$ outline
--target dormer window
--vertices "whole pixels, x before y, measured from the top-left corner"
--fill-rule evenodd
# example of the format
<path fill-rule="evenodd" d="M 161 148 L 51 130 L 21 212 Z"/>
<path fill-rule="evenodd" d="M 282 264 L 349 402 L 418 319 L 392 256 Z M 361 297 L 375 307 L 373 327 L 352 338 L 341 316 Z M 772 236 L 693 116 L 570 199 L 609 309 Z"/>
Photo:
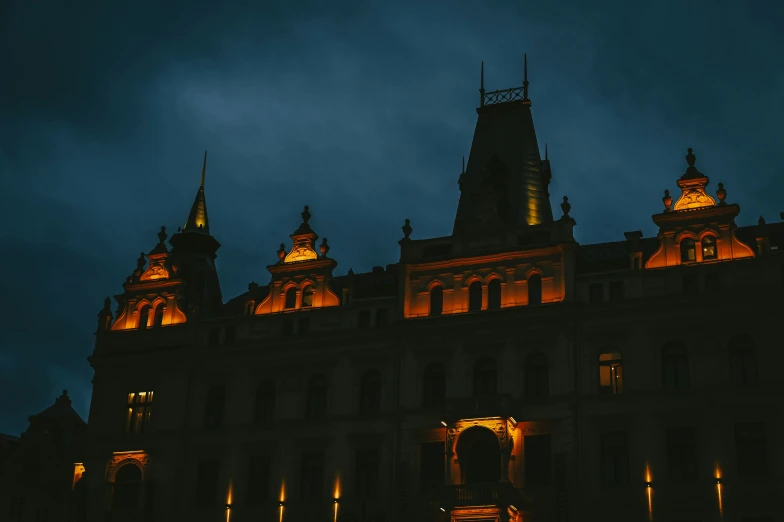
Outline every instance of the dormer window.
<path fill-rule="evenodd" d="M 436 286 L 431 289 L 430 294 L 430 309 L 429 314 L 431 317 L 440 316 L 442 315 L 443 307 L 443 288 L 440 286 Z"/>
<path fill-rule="evenodd" d="M 151 309 L 150 305 L 145 305 L 141 310 L 139 316 L 139 330 L 147 330 L 149 321 L 149 316 Z"/>
<path fill-rule="evenodd" d="M 696 262 L 696 249 L 694 240 L 691 238 L 685 238 L 680 243 L 681 257 L 681 261 L 685 263 Z"/>
<path fill-rule="evenodd" d="M 703 260 L 713 260 L 717 259 L 717 254 L 716 241 L 715 237 L 711 236 L 706 236 L 701 240 Z"/>
<path fill-rule="evenodd" d="M 482 283 L 479 281 L 474 281 L 469 287 L 469 312 L 476 312 L 481 311 L 482 307 Z"/>
<path fill-rule="evenodd" d="M 155 309 L 153 324 L 154 327 L 158 327 L 162 326 L 165 308 L 165 304 L 161 303 Z"/>
<path fill-rule="evenodd" d="M 312 307 L 313 303 L 314 289 L 312 285 L 306 285 L 302 291 L 302 308 Z"/>
<path fill-rule="evenodd" d="M 496 310 L 501 308 L 501 281 L 498 279 L 494 279 L 489 282 L 488 287 L 488 310 Z"/>
<path fill-rule="evenodd" d="M 285 298 L 284 309 L 294 309 L 296 306 L 296 287 L 290 287 L 285 294 Z"/>

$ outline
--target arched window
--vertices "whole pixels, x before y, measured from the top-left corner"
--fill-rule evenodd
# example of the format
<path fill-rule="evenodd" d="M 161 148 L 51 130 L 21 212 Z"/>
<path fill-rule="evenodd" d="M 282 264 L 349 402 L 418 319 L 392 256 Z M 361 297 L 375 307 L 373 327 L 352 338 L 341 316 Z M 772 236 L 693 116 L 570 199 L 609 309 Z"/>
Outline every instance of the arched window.
<path fill-rule="evenodd" d="M 662 378 L 663 386 L 668 389 L 678 390 L 689 388 L 690 382 L 689 361 L 687 349 L 683 343 L 677 342 L 669 342 L 662 349 Z"/>
<path fill-rule="evenodd" d="M 696 261 L 696 252 L 695 243 L 692 238 L 684 238 L 680 243 L 681 261 L 684 263 L 692 262 Z"/>
<path fill-rule="evenodd" d="M 461 475 L 461 480 L 464 484 L 487 483 L 493 483 L 501 479 L 501 454 L 498 439 L 494 432 L 484 426 L 473 426 L 463 431 L 458 437 L 456 449 Z"/>
<path fill-rule="evenodd" d="M 263 424 L 271 422 L 274 418 L 276 399 L 276 389 L 274 381 L 266 380 L 257 385 L 254 409 L 254 423 L 259 424 Z"/>
<path fill-rule="evenodd" d="M 313 303 L 314 289 L 312 285 L 308 285 L 303 288 L 302 293 L 302 307 L 312 307 Z"/>
<path fill-rule="evenodd" d="M 159 303 L 155 308 L 153 324 L 154 327 L 158 327 L 162 326 L 165 308 L 164 303 Z"/>
<path fill-rule="evenodd" d="M 290 287 L 285 294 L 285 298 L 284 309 L 294 309 L 296 306 L 296 287 Z"/>
<path fill-rule="evenodd" d="M 707 235 L 701 240 L 703 260 L 713 260 L 717 259 L 717 255 L 716 240 L 714 236 Z"/>
<path fill-rule="evenodd" d="M 525 394 L 527 399 L 542 399 L 549 396 L 549 378 L 548 361 L 546 356 L 540 352 L 533 352 L 527 356 L 525 366 Z"/>
<path fill-rule="evenodd" d="M 528 280 L 528 305 L 537 305 L 541 304 L 542 300 L 542 280 L 540 274 L 535 274 L 530 276 Z"/>
<path fill-rule="evenodd" d="M 482 283 L 479 281 L 475 281 L 470 284 L 469 289 L 469 305 L 468 312 L 477 312 L 482 310 Z"/>
<path fill-rule="evenodd" d="M 112 497 L 112 511 L 133 512 L 139 509 L 139 501 L 141 492 L 142 476 L 141 470 L 138 466 L 129 463 L 120 467 L 115 475 L 114 490 Z"/>
<path fill-rule="evenodd" d="M 209 389 L 207 393 L 206 400 L 204 420 L 204 426 L 207 428 L 214 428 L 222 425 L 224 418 L 226 394 L 226 387 L 223 385 L 216 385 Z"/>
<path fill-rule="evenodd" d="M 325 376 L 320 374 L 312 376 L 309 380 L 307 385 L 306 408 L 306 418 L 313 419 L 318 419 L 326 417 L 327 402 L 328 382 Z"/>
<path fill-rule="evenodd" d="M 423 408 L 433 410 L 443 409 L 445 405 L 445 392 L 446 382 L 444 365 L 438 362 L 431 362 L 425 369 L 423 373 Z"/>
<path fill-rule="evenodd" d="M 149 315 L 151 311 L 151 307 L 149 305 L 145 305 L 140 311 L 139 316 L 139 330 L 146 330 L 148 327 L 149 319 Z"/>
<path fill-rule="evenodd" d="M 497 368 L 495 360 L 490 357 L 482 357 L 474 364 L 474 397 L 497 395 Z"/>
<path fill-rule="evenodd" d="M 623 391 L 623 375 L 622 358 L 619 352 L 614 351 L 602 353 L 599 357 L 599 379 L 600 393 L 611 394 L 621 394 Z"/>
<path fill-rule="evenodd" d="M 738 336 L 731 339 L 729 344 L 730 374 L 732 381 L 735 385 L 747 385 L 757 383 L 757 365 L 754 347 L 751 339 L 746 336 Z"/>
<path fill-rule="evenodd" d="M 363 374 L 360 384 L 359 409 L 360 415 L 375 415 L 379 413 L 381 408 L 381 396 L 382 384 L 380 372 L 373 370 L 369 370 Z"/>
<path fill-rule="evenodd" d="M 439 285 L 432 288 L 430 292 L 430 309 L 429 314 L 431 317 L 440 316 L 442 315 L 443 307 L 443 288 Z"/>
<path fill-rule="evenodd" d="M 488 310 L 496 310 L 501 308 L 501 281 L 498 279 L 492 279 L 488 284 Z"/>

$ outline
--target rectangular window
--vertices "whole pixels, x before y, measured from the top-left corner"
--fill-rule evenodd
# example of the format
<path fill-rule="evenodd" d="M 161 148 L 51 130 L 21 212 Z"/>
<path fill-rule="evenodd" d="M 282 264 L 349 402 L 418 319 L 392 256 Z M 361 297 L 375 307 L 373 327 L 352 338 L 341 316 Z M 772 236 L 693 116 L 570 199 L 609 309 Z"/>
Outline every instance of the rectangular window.
<path fill-rule="evenodd" d="M 356 451 L 355 460 L 355 489 L 358 496 L 363 497 L 372 496 L 377 494 L 379 490 L 380 462 L 380 451 L 376 448 L 370 449 L 361 449 Z"/>
<path fill-rule="evenodd" d="M 524 445 L 525 483 L 526 487 L 532 487 L 547 486 L 551 484 L 552 478 L 552 464 L 551 437 L 548 433 L 544 435 L 538 435 L 524 436 Z"/>
<path fill-rule="evenodd" d="M 599 304 L 604 302 L 604 283 L 592 283 L 589 287 L 589 304 Z"/>
<path fill-rule="evenodd" d="M 358 328 L 362 329 L 369 328 L 371 323 L 371 310 L 361 310 L 358 314 Z"/>
<path fill-rule="evenodd" d="M 699 292 L 699 285 L 698 274 L 685 274 L 683 277 L 683 289 L 684 293 L 689 294 L 693 294 Z"/>
<path fill-rule="evenodd" d="M 224 344 L 233 344 L 236 340 L 236 328 L 233 326 L 226 326 L 224 334 Z"/>
<path fill-rule="evenodd" d="M 153 397 L 153 391 L 148 392 L 128 393 L 127 399 L 126 432 L 133 434 L 140 434 L 144 431 L 150 420 L 151 414 L 151 408 Z"/>
<path fill-rule="evenodd" d="M 270 458 L 265 455 L 256 455 L 251 457 L 248 462 L 248 467 L 247 486 L 246 493 L 247 503 L 256 505 L 266 503 L 270 497 Z"/>
<path fill-rule="evenodd" d="M 764 423 L 760 422 L 743 422 L 735 424 L 735 435 L 736 453 L 738 474 L 743 477 L 750 477 L 767 476 L 769 473 L 767 443 L 767 435 Z"/>
<path fill-rule="evenodd" d="M 666 438 L 668 470 L 670 480 L 677 481 L 696 481 L 698 471 L 697 459 L 697 447 L 694 427 L 681 427 L 679 428 L 671 428 L 667 430 Z"/>
<path fill-rule="evenodd" d="M 284 338 L 290 336 L 294 333 L 294 321 L 290 318 L 284 318 L 282 323 L 281 334 Z"/>
<path fill-rule="evenodd" d="M 302 459 L 300 490 L 302 498 L 306 500 L 317 500 L 321 499 L 325 496 L 324 483 L 324 475 L 325 471 L 324 464 L 324 452 L 307 452 L 303 454 Z"/>
<path fill-rule="evenodd" d="M 443 442 L 434 442 L 422 443 L 420 447 L 420 488 L 423 493 L 428 493 L 438 495 L 444 486 L 445 460 L 445 443 Z"/>
<path fill-rule="evenodd" d="M 721 280 L 718 274 L 714 273 L 705 274 L 705 291 L 717 291 L 721 289 Z"/>
<path fill-rule="evenodd" d="M 377 327 L 384 327 L 388 325 L 389 310 L 386 308 L 381 308 L 376 310 L 375 325 Z"/>
<path fill-rule="evenodd" d="M 198 506 L 210 506 L 218 503 L 218 484 L 220 469 L 220 461 L 217 459 L 209 459 L 198 462 L 196 482 L 196 490 L 195 501 Z"/>
<path fill-rule="evenodd" d="M 308 317 L 304 317 L 299 319 L 298 326 L 298 334 L 306 334 L 310 332 L 310 318 Z"/>
<path fill-rule="evenodd" d="M 625 296 L 625 288 L 624 281 L 611 281 L 609 284 L 609 298 L 610 302 L 616 302 L 624 300 Z"/>
<path fill-rule="evenodd" d="M 618 431 L 620 432 L 611 432 L 602 434 L 600 440 L 601 466 L 601 480 L 604 485 L 619 485 L 628 484 L 629 478 L 628 437 L 626 432 Z"/>

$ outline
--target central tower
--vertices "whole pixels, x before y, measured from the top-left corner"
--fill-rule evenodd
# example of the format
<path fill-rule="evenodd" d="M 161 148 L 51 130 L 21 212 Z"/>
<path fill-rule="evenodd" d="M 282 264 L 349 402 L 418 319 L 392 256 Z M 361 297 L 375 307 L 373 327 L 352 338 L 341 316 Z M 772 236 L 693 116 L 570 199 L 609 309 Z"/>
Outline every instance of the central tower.
<path fill-rule="evenodd" d="M 467 166 L 461 174 L 459 181 L 461 194 L 454 226 L 453 235 L 480 235 L 491 230 L 523 227 L 529 225 L 536 225 L 553 221 L 549 199 L 548 186 L 551 178 L 549 160 L 541 159 L 531 111 L 531 102 L 528 96 L 527 57 L 524 62 L 524 80 L 522 86 L 498 91 L 486 92 L 484 88 L 484 67 L 482 63 L 480 94 L 480 105 L 477 109 L 478 117 Z"/>

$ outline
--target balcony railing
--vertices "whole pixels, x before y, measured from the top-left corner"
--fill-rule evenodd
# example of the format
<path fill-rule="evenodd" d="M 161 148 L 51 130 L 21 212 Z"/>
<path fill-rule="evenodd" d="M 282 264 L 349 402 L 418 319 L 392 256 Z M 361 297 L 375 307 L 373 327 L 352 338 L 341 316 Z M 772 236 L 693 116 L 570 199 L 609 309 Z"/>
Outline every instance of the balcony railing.
<path fill-rule="evenodd" d="M 464 484 L 460 485 L 446 486 L 445 503 L 450 506 L 493 505 L 505 505 L 513 501 L 515 497 L 516 491 L 513 485 L 507 482 L 494 482 L 488 483 Z"/>

